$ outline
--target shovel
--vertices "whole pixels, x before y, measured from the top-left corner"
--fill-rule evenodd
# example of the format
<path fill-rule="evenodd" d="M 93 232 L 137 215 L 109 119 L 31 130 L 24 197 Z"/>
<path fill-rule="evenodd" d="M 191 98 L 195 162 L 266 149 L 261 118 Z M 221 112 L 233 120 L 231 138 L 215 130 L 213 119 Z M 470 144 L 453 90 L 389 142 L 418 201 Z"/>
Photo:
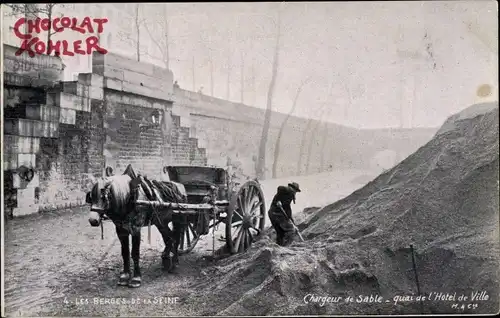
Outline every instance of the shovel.
<path fill-rule="evenodd" d="M 278 206 L 283 213 L 291 222 L 294 228 L 294 229 L 298 235 L 302 242 L 304 242 L 305 241 L 300 232 L 298 228 L 295 224 L 293 220 L 290 218 L 288 216 L 282 207 L 282 205 L 278 205 Z"/>

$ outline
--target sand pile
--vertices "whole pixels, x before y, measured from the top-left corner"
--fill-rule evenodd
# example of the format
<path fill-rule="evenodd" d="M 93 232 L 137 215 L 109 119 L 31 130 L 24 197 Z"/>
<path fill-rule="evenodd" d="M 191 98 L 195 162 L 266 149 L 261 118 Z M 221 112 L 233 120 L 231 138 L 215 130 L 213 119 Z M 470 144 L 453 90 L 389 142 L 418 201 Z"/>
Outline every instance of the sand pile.
<path fill-rule="evenodd" d="M 312 210 L 307 220 L 301 226 L 306 242 L 283 248 L 276 245 L 266 236 L 246 253 L 228 258 L 206 271 L 199 288 L 201 300 L 210 307 L 204 314 L 241 315 L 271 315 L 364 314 L 455 313 L 493 313 L 498 311 L 499 279 L 499 232 L 498 177 L 499 153 L 498 124 L 498 103 L 476 105 L 449 119 L 431 141 L 396 166 L 342 200 L 317 210 Z M 456 301 L 415 301 L 417 290 L 409 245 L 414 246 L 421 293 L 427 297 L 431 292 L 456 294 Z M 486 291 L 489 300 L 471 301 L 471 296 L 474 291 Z M 363 296 L 384 297 L 381 303 L 356 302 Z M 394 296 L 413 296 L 413 301 L 394 303 Z M 469 301 L 459 302 L 457 297 L 462 294 L 468 295 Z M 451 308 L 455 303 L 466 306 L 463 310 Z M 344 302 L 348 296 L 353 296 L 353 302 Z M 316 298 L 311 295 L 330 298 Z"/>

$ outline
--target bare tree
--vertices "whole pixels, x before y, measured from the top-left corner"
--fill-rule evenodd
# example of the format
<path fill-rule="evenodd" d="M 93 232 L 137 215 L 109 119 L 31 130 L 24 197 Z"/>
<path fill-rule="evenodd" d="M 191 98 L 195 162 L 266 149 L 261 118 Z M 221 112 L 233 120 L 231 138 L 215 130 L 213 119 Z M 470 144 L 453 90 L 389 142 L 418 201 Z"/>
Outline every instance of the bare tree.
<path fill-rule="evenodd" d="M 244 54 L 242 49 L 241 51 L 241 104 L 245 103 L 244 102 Z"/>
<path fill-rule="evenodd" d="M 47 17 L 50 21 L 55 18 L 56 12 L 55 13 L 56 6 L 64 7 L 64 4 L 56 3 L 47 3 L 43 4 L 4 4 L 12 10 L 11 16 L 16 16 L 23 15 L 26 20 L 35 19 L 41 15 Z M 51 37 L 57 32 L 54 30 L 52 30 L 52 24 L 49 24 L 48 27 L 46 45 L 48 50 Z"/>
<path fill-rule="evenodd" d="M 320 128 L 322 123 L 324 123 L 325 122 L 321 119 L 318 121 L 316 121 L 310 137 L 308 146 L 306 164 L 306 174 L 310 174 L 310 167 L 312 150 L 313 142 L 318 139 L 316 138 L 318 137 L 316 133 L 319 128 Z M 320 111 L 321 117 L 322 118 L 329 115 L 331 112 L 332 108 L 327 106 L 329 105 L 328 104 L 324 105 L 324 106 L 328 107 L 325 112 L 325 107 L 322 107 Z"/>
<path fill-rule="evenodd" d="M 137 3 L 133 14 L 133 20 L 134 26 L 133 24 L 135 36 L 133 36 L 127 32 L 119 32 L 118 35 L 121 39 L 127 42 L 136 49 L 136 55 L 137 61 L 141 61 L 141 28 L 145 23 L 146 19 L 140 17 L 140 3 Z"/>
<path fill-rule="evenodd" d="M 213 50 L 209 49 L 209 54 L 210 72 L 210 77 L 211 93 L 211 97 L 214 97 L 214 79 L 213 74 L 214 76 L 213 63 L 213 56 L 212 51 Z"/>
<path fill-rule="evenodd" d="M 328 122 L 324 122 L 323 125 L 323 131 L 321 144 L 320 161 L 320 171 L 321 173 L 324 169 L 325 163 L 326 147 L 327 141 L 329 134 L 330 123 Z"/>
<path fill-rule="evenodd" d="M 195 58 L 193 54 L 192 59 L 192 81 L 193 89 L 192 87 L 193 93 L 196 89 L 195 72 Z"/>
<path fill-rule="evenodd" d="M 164 3 L 161 11 L 156 14 L 153 19 L 149 20 L 152 25 L 150 26 L 148 22 L 144 22 L 144 27 L 150 38 L 153 42 L 157 48 L 161 56 L 161 59 L 165 67 L 165 68 L 169 69 L 170 60 L 169 43 L 169 22 L 167 9 L 167 5 L 168 4 Z M 153 28 L 154 32 L 151 30 Z"/>
<path fill-rule="evenodd" d="M 307 124 L 302 137 L 299 149 L 299 157 L 297 163 L 297 170 L 296 174 L 299 175 L 301 175 L 302 171 L 303 160 L 302 159 L 304 155 L 304 149 L 306 141 L 306 137 L 309 130 L 310 130 L 311 126 L 313 123 L 313 119 L 311 118 L 309 118 L 307 122 Z"/>
<path fill-rule="evenodd" d="M 272 101 L 276 82 L 278 66 L 279 62 L 280 40 L 281 34 L 281 7 L 278 13 L 278 17 L 277 30 L 276 41 L 273 64 L 272 65 L 272 74 L 267 97 L 267 102 L 265 115 L 262 133 L 259 146 L 259 154 L 257 159 L 257 163 L 256 172 L 257 178 L 262 179 L 265 177 L 265 167 L 266 148 L 270 126 L 271 117 L 272 113 Z"/>
<path fill-rule="evenodd" d="M 231 52 L 232 54 L 231 48 L 231 44 L 229 44 L 228 57 L 227 64 L 226 69 L 227 67 L 227 74 L 226 93 L 226 100 L 229 100 L 230 98 L 230 76 L 232 68 L 231 59 Z"/>
<path fill-rule="evenodd" d="M 306 167 L 305 172 L 307 176 L 310 172 L 311 155 L 312 151 L 312 147 L 315 140 L 317 140 L 317 135 L 316 133 L 318 129 L 321 125 L 322 121 L 317 121 L 316 120 L 315 125 L 311 133 L 311 136 L 309 140 L 307 151 Z"/>
<path fill-rule="evenodd" d="M 323 171 L 325 162 L 325 154 L 326 142 L 328 138 L 329 134 L 329 130 L 331 123 L 327 121 L 323 121 L 323 131 L 321 144 L 320 151 L 320 172 Z M 333 108 L 331 104 L 326 111 L 325 116 L 322 116 L 322 118 L 329 117 L 333 110 Z M 332 94 L 334 87 L 335 84 L 332 83 L 332 85 L 330 89 L 330 94 Z"/>
<path fill-rule="evenodd" d="M 281 140 L 283 132 L 290 117 L 291 117 L 295 110 L 297 106 L 297 102 L 304 85 L 308 82 L 310 78 L 306 78 L 299 86 L 293 101 L 292 107 L 282 123 L 276 140 L 274 151 L 274 159 L 272 171 L 272 177 L 275 178 L 277 177 L 277 167 L 279 160 L 280 153 L 281 147 Z"/>

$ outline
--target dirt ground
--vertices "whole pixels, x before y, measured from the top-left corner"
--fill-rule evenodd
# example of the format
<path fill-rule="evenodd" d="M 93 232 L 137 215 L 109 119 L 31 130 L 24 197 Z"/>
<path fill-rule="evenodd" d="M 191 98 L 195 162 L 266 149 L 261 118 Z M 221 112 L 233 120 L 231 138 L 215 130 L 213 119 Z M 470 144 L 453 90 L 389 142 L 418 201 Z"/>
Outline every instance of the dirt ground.
<path fill-rule="evenodd" d="M 202 238 L 194 250 L 189 254 L 182 256 L 176 272 L 170 274 L 162 271 L 160 257 L 163 246 L 160 236 L 156 229 L 152 228 L 151 246 L 147 241 L 147 228 L 143 229 L 141 252 L 142 286 L 137 289 L 116 286 L 117 279 L 122 266 L 120 247 L 112 223 L 105 221 L 103 241 L 100 229 L 91 227 L 87 219 L 88 208 L 77 208 L 70 210 L 65 210 L 24 217 L 8 221 L 5 227 L 5 299 L 7 316 L 145 316 L 149 315 L 164 316 L 209 315 L 230 305 L 225 298 L 225 294 L 221 292 L 218 306 L 204 301 L 204 297 L 198 293 L 199 286 L 209 279 L 215 268 L 213 263 L 204 259 L 204 255 L 211 255 L 212 242 L 211 234 Z M 340 173 L 297 178 L 304 190 L 293 211 L 297 213 L 307 206 L 326 204 L 325 199 L 331 201 L 341 198 L 363 185 L 349 182 L 367 172 L 360 171 L 345 171 Z M 263 183 L 266 200 L 270 201 L 278 185 L 292 180 L 270 180 Z M 216 237 L 222 234 L 224 227 L 220 225 Z M 216 240 L 216 249 L 224 244 Z M 324 192 L 329 192 L 329 197 L 324 196 Z"/>

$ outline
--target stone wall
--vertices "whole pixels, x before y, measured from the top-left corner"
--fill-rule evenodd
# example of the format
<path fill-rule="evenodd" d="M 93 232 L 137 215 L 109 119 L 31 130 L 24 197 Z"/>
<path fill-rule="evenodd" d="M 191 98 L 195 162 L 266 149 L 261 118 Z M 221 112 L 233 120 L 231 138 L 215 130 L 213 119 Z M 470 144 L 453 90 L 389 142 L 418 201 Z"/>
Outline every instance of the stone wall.
<path fill-rule="evenodd" d="M 330 123 L 325 123 L 292 116 L 288 120 L 281 138 L 279 159 L 277 163 L 277 177 L 281 177 L 315 173 L 331 169 L 355 168 L 364 169 L 383 169 L 396 163 L 412 153 L 431 139 L 437 129 L 381 129 L 361 130 Z M 181 116 L 185 126 L 189 127 L 201 146 L 206 149 L 208 164 L 225 166 L 229 162 L 241 169 L 244 175 L 255 177 L 255 167 L 265 114 L 264 110 L 203 95 L 174 87 L 174 106 L 173 111 Z M 276 142 L 280 127 L 287 115 L 273 111 L 266 152 L 266 177 L 271 177 Z M 389 149 L 392 155 L 387 154 Z"/>

